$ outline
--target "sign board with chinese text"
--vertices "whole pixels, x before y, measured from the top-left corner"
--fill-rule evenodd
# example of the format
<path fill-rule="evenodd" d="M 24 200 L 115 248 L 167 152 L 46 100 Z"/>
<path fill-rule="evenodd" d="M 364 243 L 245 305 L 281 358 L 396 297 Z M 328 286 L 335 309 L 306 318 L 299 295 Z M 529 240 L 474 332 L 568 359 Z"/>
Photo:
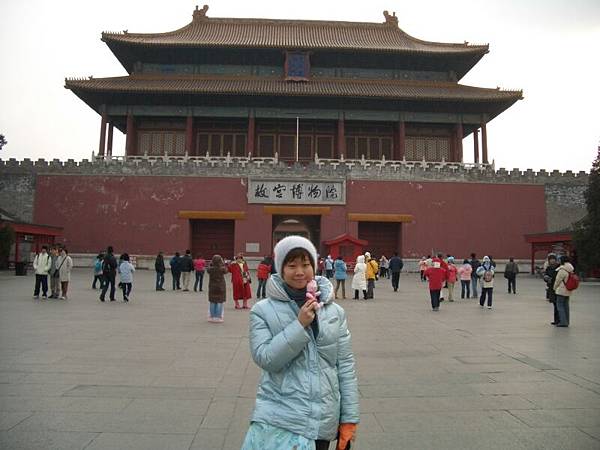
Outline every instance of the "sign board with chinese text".
<path fill-rule="evenodd" d="M 293 204 L 345 204 L 345 180 L 307 180 L 309 181 L 297 180 L 248 179 L 248 203 L 270 203 Z"/>

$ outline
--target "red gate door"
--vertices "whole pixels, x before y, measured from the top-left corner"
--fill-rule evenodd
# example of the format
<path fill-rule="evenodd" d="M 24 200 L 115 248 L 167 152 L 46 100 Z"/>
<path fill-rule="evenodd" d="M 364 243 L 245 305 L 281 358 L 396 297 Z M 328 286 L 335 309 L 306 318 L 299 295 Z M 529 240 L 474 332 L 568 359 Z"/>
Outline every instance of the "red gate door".
<path fill-rule="evenodd" d="M 192 253 L 194 258 L 200 255 L 209 262 L 214 254 L 220 254 L 224 259 L 232 259 L 234 255 L 234 240 L 235 220 L 195 220 L 190 220 L 191 230 Z"/>

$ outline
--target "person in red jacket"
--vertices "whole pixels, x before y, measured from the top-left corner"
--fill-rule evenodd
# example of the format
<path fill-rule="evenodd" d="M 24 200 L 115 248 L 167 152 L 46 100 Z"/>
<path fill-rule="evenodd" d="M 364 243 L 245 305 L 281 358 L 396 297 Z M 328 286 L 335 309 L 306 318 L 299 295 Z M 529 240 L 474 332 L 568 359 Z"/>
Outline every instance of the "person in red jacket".
<path fill-rule="evenodd" d="M 454 286 L 457 280 L 457 274 L 458 270 L 454 263 L 454 257 L 449 256 L 447 260 L 446 279 L 447 280 L 448 298 L 449 302 L 454 302 L 453 296 Z"/>
<path fill-rule="evenodd" d="M 256 294 L 258 300 L 259 299 L 266 298 L 266 284 L 271 272 L 272 265 L 272 261 L 270 257 L 266 256 L 257 267 L 257 272 L 258 286 Z"/>
<path fill-rule="evenodd" d="M 440 261 L 434 261 L 432 266 L 427 268 L 425 272 L 425 275 L 428 280 L 432 307 L 433 311 L 438 311 L 440 303 L 440 294 L 443 286 L 446 279 L 446 271 L 441 266 Z"/>
<path fill-rule="evenodd" d="M 437 261 L 440 265 L 440 268 L 444 271 L 445 275 L 446 276 L 445 281 L 447 280 L 447 274 L 448 266 L 447 262 L 443 259 L 443 254 L 439 251 L 432 259 L 432 265 L 436 263 Z M 441 292 L 439 300 L 440 303 L 444 301 L 444 298 Z M 444 286 L 442 287 L 446 287 L 448 286 Z M 446 284 L 445 282 L 444 285 Z"/>
<path fill-rule="evenodd" d="M 233 297 L 235 305 L 235 309 L 249 309 L 247 302 L 251 298 L 250 277 L 249 270 L 241 252 L 236 257 L 236 259 L 229 266 L 229 270 L 231 274 L 231 279 L 233 290 Z M 241 308 L 238 301 L 243 300 L 243 305 Z"/>

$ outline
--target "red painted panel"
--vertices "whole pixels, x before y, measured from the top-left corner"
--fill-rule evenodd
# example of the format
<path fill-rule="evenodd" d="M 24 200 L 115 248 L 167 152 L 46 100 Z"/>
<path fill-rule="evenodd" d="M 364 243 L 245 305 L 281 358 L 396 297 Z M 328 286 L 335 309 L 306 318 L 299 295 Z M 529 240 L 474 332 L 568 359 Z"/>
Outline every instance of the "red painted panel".
<path fill-rule="evenodd" d="M 259 243 L 258 257 L 272 252 L 272 229 L 271 216 L 264 213 L 263 205 L 247 205 L 245 180 L 232 178 L 103 176 L 38 175 L 36 186 L 34 222 L 63 227 L 64 241 L 72 252 L 96 252 L 112 244 L 118 253 L 125 251 L 136 254 L 155 254 L 159 249 L 170 255 L 174 251 L 183 251 L 192 245 L 188 219 L 178 219 L 179 210 L 246 211 L 246 218 L 235 222 L 234 252 L 245 251 L 245 243 Z M 404 257 L 419 257 L 437 250 L 463 257 L 474 250 L 479 255 L 490 254 L 498 259 L 510 256 L 525 258 L 529 256 L 529 248 L 523 236 L 546 229 L 544 185 L 525 185 L 437 182 L 351 181 L 347 182 L 347 206 L 332 206 L 330 214 L 321 217 L 321 240 L 327 240 L 346 232 L 358 236 L 358 222 L 347 222 L 347 213 L 412 214 L 415 218 L 415 223 L 402 225 L 402 248 Z"/>
<path fill-rule="evenodd" d="M 64 240 L 71 252 L 97 252 L 109 245 L 113 245 L 117 254 L 124 251 L 140 254 L 155 254 L 160 250 L 168 254 L 178 251 L 183 251 L 190 246 L 189 220 L 178 218 L 178 210 L 194 210 L 239 211 L 246 207 L 246 187 L 236 178 L 163 177 L 39 175 L 37 179 L 34 212 L 34 220 L 39 223 L 64 227 Z"/>
<path fill-rule="evenodd" d="M 523 236 L 546 228 L 544 185 L 528 185 L 432 182 L 349 181 L 347 187 L 347 210 L 353 213 L 384 213 L 411 214 L 416 218 L 413 224 L 403 224 L 403 256 L 408 257 L 419 257 L 437 250 L 462 258 L 475 251 L 480 257 L 488 253 L 498 259 L 507 257 L 528 258 L 529 248 Z"/>

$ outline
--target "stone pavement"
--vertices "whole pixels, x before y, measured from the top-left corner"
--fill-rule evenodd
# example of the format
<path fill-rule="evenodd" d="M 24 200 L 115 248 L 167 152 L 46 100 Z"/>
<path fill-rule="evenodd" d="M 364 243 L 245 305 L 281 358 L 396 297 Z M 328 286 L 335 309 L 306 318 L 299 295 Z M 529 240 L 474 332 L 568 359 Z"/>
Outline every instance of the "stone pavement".
<path fill-rule="evenodd" d="M 153 272 L 137 272 L 131 303 L 99 303 L 96 292 L 90 290 L 90 271 L 75 270 L 69 300 L 32 300 L 33 277 L 15 277 L 7 273 L 0 273 L 0 449 L 171 449 L 239 449 L 248 424 L 259 372 L 248 354 L 247 311 L 234 311 L 231 300 L 226 303 L 225 324 L 206 323 L 207 303 L 205 294 L 153 290 Z M 504 278 L 497 279 L 494 310 L 480 309 L 475 299 L 443 303 L 440 312 L 430 311 L 428 293 L 416 274 L 403 274 L 400 293 L 393 293 L 386 279 L 378 282 L 375 301 L 340 301 L 348 313 L 359 374 L 362 420 L 354 449 L 600 449 L 600 283 L 583 284 L 572 302 L 572 327 L 560 329 L 550 326 L 552 308 L 543 298 L 542 280 L 521 276 L 518 281 L 519 296 L 505 294 Z"/>

